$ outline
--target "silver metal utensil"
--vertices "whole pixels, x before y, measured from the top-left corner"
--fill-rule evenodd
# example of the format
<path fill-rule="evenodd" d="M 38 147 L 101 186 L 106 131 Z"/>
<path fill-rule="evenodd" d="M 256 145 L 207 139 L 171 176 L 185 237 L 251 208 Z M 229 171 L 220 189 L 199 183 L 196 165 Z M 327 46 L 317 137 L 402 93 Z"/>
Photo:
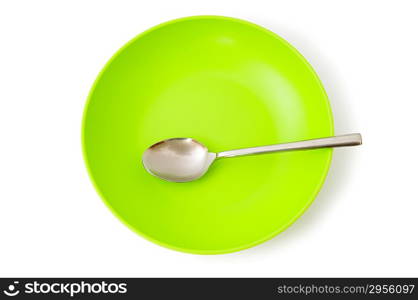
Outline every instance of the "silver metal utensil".
<path fill-rule="evenodd" d="M 209 152 L 207 148 L 202 144 L 195 140 L 190 138 L 174 138 L 165 140 L 157 143 L 149 147 L 144 153 L 142 159 L 143 164 L 146 170 L 151 174 L 162 179 L 175 182 L 186 182 L 195 180 L 204 175 L 215 159 L 240 156 L 270 153 L 275 152 L 295 150 L 301 150 L 336 147 L 353 146 L 362 145 L 362 139 L 360 133 L 349 134 L 287 143 L 232 150 L 217 153 Z"/>

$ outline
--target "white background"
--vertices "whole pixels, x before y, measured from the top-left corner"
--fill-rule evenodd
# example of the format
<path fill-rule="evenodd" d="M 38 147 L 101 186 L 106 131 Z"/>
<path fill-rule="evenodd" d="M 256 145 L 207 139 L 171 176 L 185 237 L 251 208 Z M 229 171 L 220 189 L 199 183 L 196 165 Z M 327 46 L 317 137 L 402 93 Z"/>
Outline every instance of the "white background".
<path fill-rule="evenodd" d="M 418 276 L 418 216 L 417 177 L 418 161 L 418 6 L 416 1 L 294 1 L 217 1 L 168 1 L 2 1 L 0 5 L 0 276 Z M 336 150 L 328 178 L 315 202 L 305 214 L 286 231 L 272 240 L 251 249 L 227 255 L 203 256 L 181 253 L 156 246 L 133 233 L 114 217 L 97 195 L 86 173 L 81 152 L 80 138 L 82 110 L 90 87 L 101 68 L 119 47 L 139 33 L 162 22 L 175 18 L 201 14 L 214 14 L 243 18 L 271 29 L 289 41 L 308 59 L 320 76 L 330 97 L 335 119 L 336 133 L 361 132 L 365 138 L 363 147 Z"/>

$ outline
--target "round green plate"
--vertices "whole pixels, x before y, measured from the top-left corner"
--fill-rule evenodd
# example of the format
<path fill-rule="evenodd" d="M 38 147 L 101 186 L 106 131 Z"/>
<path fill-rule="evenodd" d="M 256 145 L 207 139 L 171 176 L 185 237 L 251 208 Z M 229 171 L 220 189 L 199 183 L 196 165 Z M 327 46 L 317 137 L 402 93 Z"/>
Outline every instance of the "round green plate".
<path fill-rule="evenodd" d="M 85 161 L 94 184 L 109 208 L 133 230 L 155 243 L 180 251 L 202 254 L 217 254 L 241 250 L 266 241 L 285 229 L 300 216 L 311 203 L 318 192 L 326 176 L 332 156 L 332 149 L 310 150 L 226 159 L 215 162 L 206 175 L 197 181 L 186 183 L 176 183 L 164 181 L 148 174 L 141 164 L 141 156 L 147 147 L 161 140 L 176 137 L 191 137 L 201 142 L 214 152 L 238 148 L 287 142 L 333 135 L 333 121 L 328 99 L 319 79 L 307 61 L 290 45 L 274 33 L 248 22 L 232 18 L 213 16 L 199 16 L 174 20 L 155 27 L 137 36 L 116 53 L 99 75 L 90 93 L 85 110 L 83 126 L 83 144 Z"/>

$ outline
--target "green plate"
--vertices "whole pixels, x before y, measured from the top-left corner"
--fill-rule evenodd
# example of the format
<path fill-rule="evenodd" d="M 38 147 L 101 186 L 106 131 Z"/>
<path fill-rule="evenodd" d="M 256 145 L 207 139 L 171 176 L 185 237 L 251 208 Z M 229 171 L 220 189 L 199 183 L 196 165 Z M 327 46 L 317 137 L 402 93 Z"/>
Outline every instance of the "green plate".
<path fill-rule="evenodd" d="M 196 182 L 176 183 L 164 181 L 148 174 L 141 164 L 141 155 L 148 146 L 160 140 L 175 137 L 190 137 L 200 141 L 215 152 L 237 148 L 280 143 L 333 135 L 333 121 L 329 103 L 321 82 L 307 61 L 290 45 L 274 33 L 248 22 L 232 18 L 213 16 L 199 16 L 179 19 L 157 26 L 137 36 L 116 53 L 100 73 L 90 93 L 85 110 L 83 125 L 83 146 L 85 161 L 94 184 L 109 208 L 130 228 L 155 243 L 180 251 L 202 254 L 217 254 L 241 250 L 268 240 L 291 225 L 310 205 L 324 181 L 330 164 L 332 149 L 310 150 L 226 159 L 215 162 L 207 174 Z"/>

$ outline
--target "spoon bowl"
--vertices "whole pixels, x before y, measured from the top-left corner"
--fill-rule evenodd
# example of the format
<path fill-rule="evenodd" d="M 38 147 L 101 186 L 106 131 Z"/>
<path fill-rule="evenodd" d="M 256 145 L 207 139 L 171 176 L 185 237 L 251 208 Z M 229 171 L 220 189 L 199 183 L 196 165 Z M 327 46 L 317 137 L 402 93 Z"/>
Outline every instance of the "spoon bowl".
<path fill-rule="evenodd" d="M 216 154 L 209 152 L 207 148 L 202 144 L 195 140 L 190 138 L 171 138 L 152 145 L 144 152 L 142 160 L 144 166 L 149 173 L 162 179 L 175 182 L 186 182 L 198 179 L 199 178 L 204 175 L 209 167 L 216 158 Z"/>

